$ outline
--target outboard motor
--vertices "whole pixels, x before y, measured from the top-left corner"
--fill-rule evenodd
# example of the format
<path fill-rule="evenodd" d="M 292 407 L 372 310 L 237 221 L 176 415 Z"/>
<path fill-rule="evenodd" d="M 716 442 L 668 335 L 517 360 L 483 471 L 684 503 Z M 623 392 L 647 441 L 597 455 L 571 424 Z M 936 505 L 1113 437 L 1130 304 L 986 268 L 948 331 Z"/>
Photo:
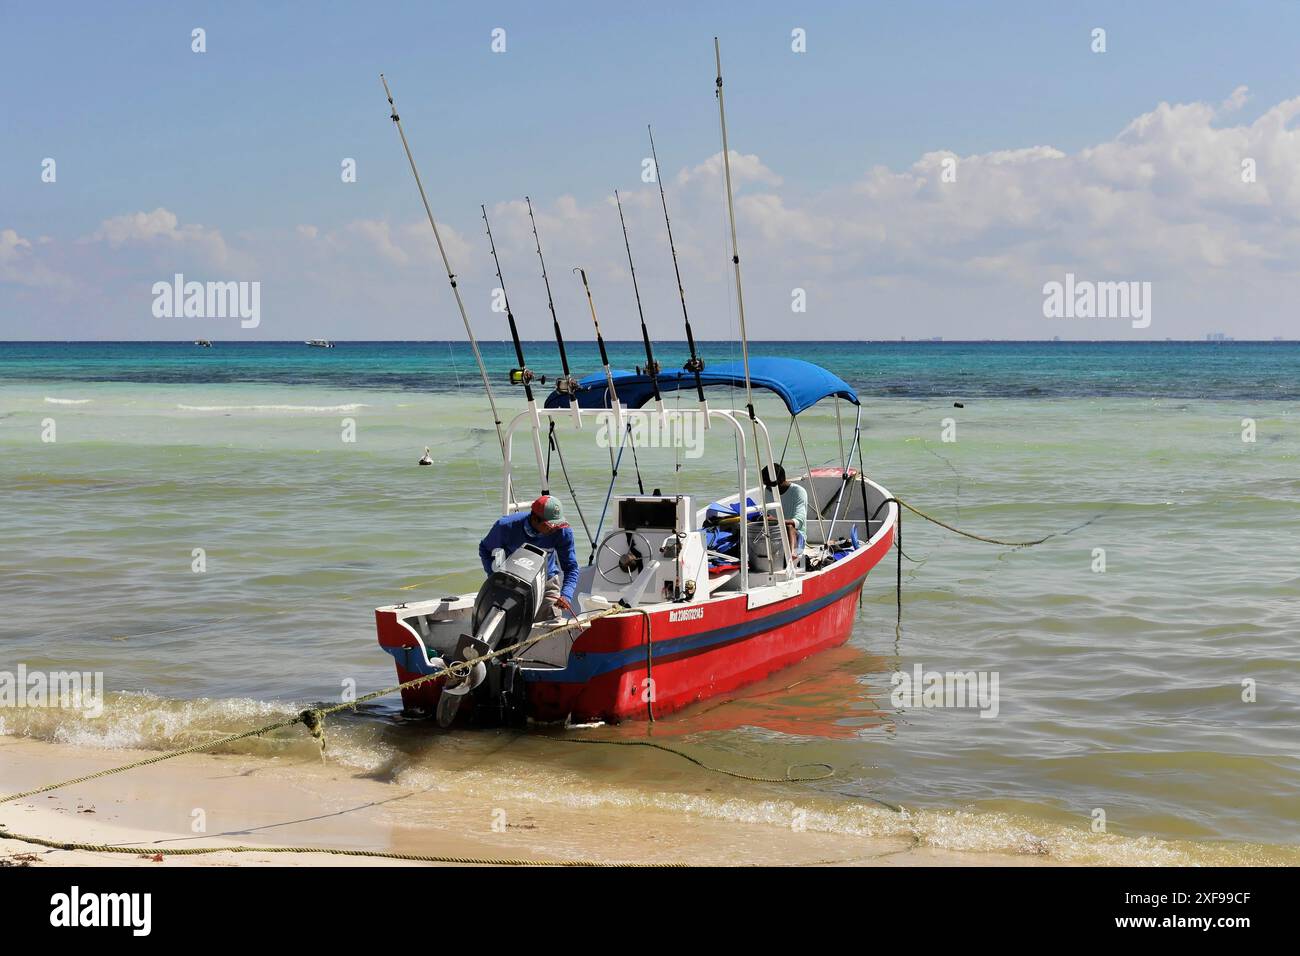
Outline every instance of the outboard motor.
<path fill-rule="evenodd" d="M 543 601 L 549 552 L 525 542 L 492 572 L 478 592 L 471 620 L 472 635 L 462 634 L 453 653 L 446 656 L 447 663 L 476 660 L 498 647 L 512 645 L 528 637 Z M 442 727 L 450 726 L 463 700 L 489 677 L 489 666 L 497 692 L 511 692 L 513 688 L 501 687 L 501 667 L 498 659 L 475 663 L 466 678 L 447 677 L 437 708 L 437 720 Z"/>

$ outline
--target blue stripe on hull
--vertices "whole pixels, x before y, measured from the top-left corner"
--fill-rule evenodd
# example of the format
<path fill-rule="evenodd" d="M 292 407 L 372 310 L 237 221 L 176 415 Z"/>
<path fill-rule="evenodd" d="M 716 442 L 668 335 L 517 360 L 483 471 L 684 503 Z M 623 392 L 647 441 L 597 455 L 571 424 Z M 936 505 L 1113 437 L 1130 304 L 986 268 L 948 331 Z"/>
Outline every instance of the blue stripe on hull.
<path fill-rule="evenodd" d="M 655 660 L 661 660 L 676 655 L 713 649 L 724 644 L 754 636 L 799 620 L 827 607 L 861 587 L 866 576 L 865 572 L 847 585 L 818 599 L 743 623 L 663 642 L 653 642 L 652 650 Z M 597 676 L 645 661 L 644 647 L 633 647 L 613 652 L 571 652 L 567 666 L 560 670 L 520 668 L 525 681 L 584 683 Z"/>

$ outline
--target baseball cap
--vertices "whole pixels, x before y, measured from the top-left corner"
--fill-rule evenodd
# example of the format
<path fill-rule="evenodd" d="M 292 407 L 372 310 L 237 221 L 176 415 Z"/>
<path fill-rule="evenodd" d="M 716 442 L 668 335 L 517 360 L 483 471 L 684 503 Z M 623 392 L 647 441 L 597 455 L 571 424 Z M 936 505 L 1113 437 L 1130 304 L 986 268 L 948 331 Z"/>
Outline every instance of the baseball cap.
<path fill-rule="evenodd" d="M 542 531 L 546 533 L 560 528 L 569 527 L 564 519 L 560 502 L 555 497 L 548 495 L 542 495 L 533 502 L 531 508 L 531 514 L 542 526 Z"/>

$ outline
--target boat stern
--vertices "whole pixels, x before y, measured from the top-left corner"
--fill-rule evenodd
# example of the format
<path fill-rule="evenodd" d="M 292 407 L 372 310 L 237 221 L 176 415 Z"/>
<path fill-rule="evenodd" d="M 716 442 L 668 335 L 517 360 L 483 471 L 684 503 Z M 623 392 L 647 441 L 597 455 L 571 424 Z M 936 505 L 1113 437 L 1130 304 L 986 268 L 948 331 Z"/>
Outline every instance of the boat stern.
<path fill-rule="evenodd" d="M 434 660 L 451 651 L 462 632 L 469 627 L 473 606 L 473 595 L 462 595 L 409 604 L 404 603 L 376 608 L 375 615 L 378 644 L 394 659 L 398 680 L 404 683 L 435 672 Z M 440 698 L 443 682 L 440 678 L 401 691 L 404 709 L 413 713 L 433 713 Z"/>

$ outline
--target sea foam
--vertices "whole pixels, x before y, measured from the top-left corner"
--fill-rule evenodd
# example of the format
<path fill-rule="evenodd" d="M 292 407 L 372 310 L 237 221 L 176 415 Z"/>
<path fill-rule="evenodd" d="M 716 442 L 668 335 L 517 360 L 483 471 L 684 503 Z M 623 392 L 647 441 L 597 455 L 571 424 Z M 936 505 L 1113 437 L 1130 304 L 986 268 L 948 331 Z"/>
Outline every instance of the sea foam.
<path fill-rule="evenodd" d="M 276 404 L 198 406 L 179 403 L 178 409 L 189 411 L 212 412 L 238 412 L 242 411 L 261 412 L 335 413 L 340 412 L 350 412 L 372 406 L 362 403 L 354 403 L 331 406 L 320 406 Z"/>

